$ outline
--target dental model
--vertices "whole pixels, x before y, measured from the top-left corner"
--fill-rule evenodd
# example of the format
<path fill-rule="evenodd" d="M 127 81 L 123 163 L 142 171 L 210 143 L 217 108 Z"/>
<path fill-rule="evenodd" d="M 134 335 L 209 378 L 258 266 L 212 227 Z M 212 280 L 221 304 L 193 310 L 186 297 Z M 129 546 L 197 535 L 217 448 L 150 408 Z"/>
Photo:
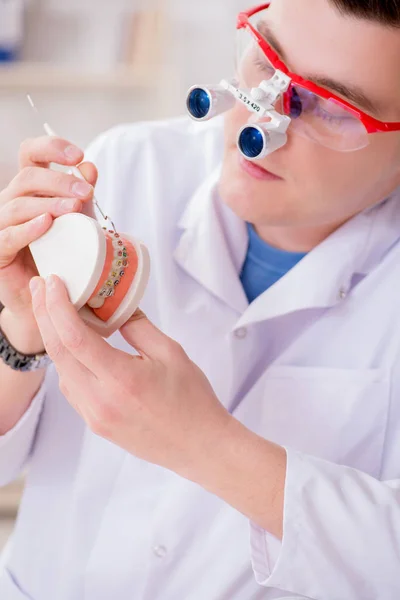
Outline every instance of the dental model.
<path fill-rule="evenodd" d="M 150 271 L 150 260 L 148 251 L 145 245 L 131 236 L 117 232 L 113 222 L 104 214 L 95 198 L 94 203 L 104 220 L 110 222 L 112 228 L 102 227 L 96 219 L 85 214 L 77 213 L 63 215 L 55 219 L 51 227 L 42 237 L 30 244 L 29 248 L 41 277 L 46 277 L 51 274 L 59 276 L 66 286 L 71 302 L 75 306 L 84 322 L 103 337 L 107 338 L 124 325 L 135 312 L 142 298 L 148 282 Z M 79 169 L 75 167 L 66 169 L 80 179 L 84 179 Z M 43 127 L 48 135 L 56 135 L 46 122 Z M 30 105 L 37 111 L 29 95 Z"/>

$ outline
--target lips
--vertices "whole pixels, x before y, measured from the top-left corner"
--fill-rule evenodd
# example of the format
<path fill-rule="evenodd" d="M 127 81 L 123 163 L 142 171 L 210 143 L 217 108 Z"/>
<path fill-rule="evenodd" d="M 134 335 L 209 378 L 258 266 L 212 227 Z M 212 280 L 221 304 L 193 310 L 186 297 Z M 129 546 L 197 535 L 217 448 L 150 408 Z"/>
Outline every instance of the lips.
<path fill-rule="evenodd" d="M 246 160 L 243 156 L 239 154 L 239 163 L 241 168 L 245 172 L 250 176 L 255 179 L 265 181 L 282 181 L 282 178 L 274 174 L 252 161 Z"/>

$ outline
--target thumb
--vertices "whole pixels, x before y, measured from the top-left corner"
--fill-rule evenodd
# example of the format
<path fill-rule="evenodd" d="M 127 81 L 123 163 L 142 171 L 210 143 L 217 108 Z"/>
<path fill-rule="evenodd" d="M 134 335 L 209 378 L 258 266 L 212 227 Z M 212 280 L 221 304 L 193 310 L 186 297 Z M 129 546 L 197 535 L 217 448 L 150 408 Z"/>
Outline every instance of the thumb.
<path fill-rule="evenodd" d="M 98 172 L 96 167 L 93 163 L 89 162 L 83 162 L 78 167 L 84 177 L 88 183 L 90 183 L 94 188 L 96 184 L 98 177 Z"/>
<path fill-rule="evenodd" d="M 140 309 L 137 309 L 133 316 L 120 328 L 121 335 L 130 345 L 142 355 L 152 358 L 160 358 L 165 357 L 165 351 L 166 343 L 171 340 L 155 326 Z"/>
<path fill-rule="evenodd" d="M 89 162 L 84 162 L 79 165 L 79 169 L 86 180 L 89 183 L 94 187 L 96 185 L 98 177 L 98 173 L 97 169 L 93 163 Z M 92 198 L 84 202 L 81 212 L 85 215 L 97 220 Z"/>

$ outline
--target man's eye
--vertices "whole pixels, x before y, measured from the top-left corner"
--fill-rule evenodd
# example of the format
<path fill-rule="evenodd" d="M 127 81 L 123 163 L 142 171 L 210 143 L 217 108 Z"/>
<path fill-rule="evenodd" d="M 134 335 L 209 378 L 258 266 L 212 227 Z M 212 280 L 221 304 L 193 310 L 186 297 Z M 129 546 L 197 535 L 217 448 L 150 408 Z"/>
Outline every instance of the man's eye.
<path fill-rule="evenodd" d="M 340 121 L 354 118 L 346 110 L 336 105 L 332 102 L 317 98 L 318 100 L 315 104 L 315 108 L 321 117 L 327 120 Z"/>
<path fill-rule="evenodd" d="M 259 59 L 255 59 L 254 64 L 257 69 L 264 72 L 272 73 L 274 72 L 274 68 L 264 60 Z"/>
<path fill-rule="evenodd" d="M 333 114 L 326 111 L 319 107 L 318 114 L 324 121 L 330 122 L 328 123 L 340 124 L 342 123 L 345 117 L 344 116 L 340 116 L 334 115 Z"/>

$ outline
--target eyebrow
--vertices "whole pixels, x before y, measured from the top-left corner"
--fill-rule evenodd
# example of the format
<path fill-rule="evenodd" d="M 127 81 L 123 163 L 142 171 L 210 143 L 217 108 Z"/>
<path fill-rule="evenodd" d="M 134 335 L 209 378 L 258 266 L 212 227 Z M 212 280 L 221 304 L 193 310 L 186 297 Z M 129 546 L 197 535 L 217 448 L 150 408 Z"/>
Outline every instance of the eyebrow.
<path fill-rule="evenodd" d="M 342 96 L 352 103 L 358 106 L 365 111 L 379 114 L 380 110 L 378 106 L 366 96 L 362 90 L 356 86 L 348 86 L 342 83 L 328 77 L 324 77 L 309 75 L 305 75 L 303 78 L 324 88 L 328 88 L 337 94 Z M 269 24 L 265 21 L 260 21 L 257 26 L 258 30 L 272 48 L 287 65 L 287 56 L 272 30 Z"/>

